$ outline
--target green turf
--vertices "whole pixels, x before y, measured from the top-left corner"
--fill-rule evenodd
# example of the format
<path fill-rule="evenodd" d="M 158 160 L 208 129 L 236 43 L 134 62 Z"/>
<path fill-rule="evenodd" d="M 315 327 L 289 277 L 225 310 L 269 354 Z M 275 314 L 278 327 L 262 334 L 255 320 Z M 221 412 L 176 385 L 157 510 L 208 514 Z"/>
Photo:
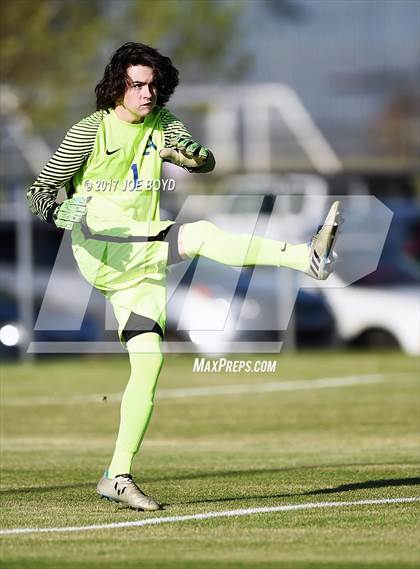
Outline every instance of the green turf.
<path fill-rule="evenodd" d="M 419 496 L 419 407 L 418 360 L 394 353 L 372 354 L 322 352 L 280 356 L 276 374 L 192 374 L 192 356 L 167 356 L 160 382 L 160 389 L 294 380 L 353 375 L 388 374 L 381 383 L 322 389 L 158 400 L 152 422 L 134 471 L 145 490 L 166 504 L 165 511 L 152 514 L 123 510 L 98 498 L 93 489 L 112 452 L 118 418 L 118 404 L 111 395 L 122 390 L 128 374 L 128 363 L 124 358 L 106 357 L 59 359 L 28 365 L 4 365 L 2 373 L 2 526 L 6 528 L 69 526 L 138 520 L 156 517 L 302 503 Z M 418 566 L 419 502 L 294 511 L 89 532 L 0 536 L 3 567 L 12 568 L 120 568 L 156 567 L 181 568 L 288 567 L 295 569 L 366 567 L 383 569 Z M 94 395 L 92 402 L 79 399 L 85 395 Z"/>

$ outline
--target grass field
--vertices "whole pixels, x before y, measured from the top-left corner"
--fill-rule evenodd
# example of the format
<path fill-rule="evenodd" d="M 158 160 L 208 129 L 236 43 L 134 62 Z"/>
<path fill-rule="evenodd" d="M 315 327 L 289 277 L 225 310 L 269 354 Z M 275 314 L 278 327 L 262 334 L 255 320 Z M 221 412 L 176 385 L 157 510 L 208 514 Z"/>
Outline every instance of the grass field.
<path fill-rule="evenodd" d="M 191 356 L 167 356 L 154 416 L 134 470 L 143 488 L 165 504 L 164 512 L 145 513 L 122 509 L 98 498 L 94 488 L 112 453 L 119 408 L 117 393 L 123 389 L 128 373 L 128 361 L 117 357 L 52 360 L 25 366 L 4 365 L 2 376 L 2 528 L 50 528 L 134 521 L 258 508 L 317 503 L 322 507 L 250 513 L 239 516 L 172 521 L 151 525 L 54 533 L 0 534 L 3 567 L 70 568 L 151 567 L 186 568 L 252 567 L 329 568 L 361 567 L 384 568 L 418 567 L 419 560 L 419 502 L 372 503 L 330 507 L 323 503 L 419 497 L 419 399 L 418 360 L 394 353 L 375 354 L 322 352 L 280 356 L 276 374 L 193 374 Z M 287 381 L 282 391 L 275 386 L 229 394 L 211 390 L 222 385 L 264 384 Z M 355 375 L 354 384 L 316 382 L 321 378 L 340 378 Z M 211 388 L 195 393 L 170 391 L 181 387 Z"/>

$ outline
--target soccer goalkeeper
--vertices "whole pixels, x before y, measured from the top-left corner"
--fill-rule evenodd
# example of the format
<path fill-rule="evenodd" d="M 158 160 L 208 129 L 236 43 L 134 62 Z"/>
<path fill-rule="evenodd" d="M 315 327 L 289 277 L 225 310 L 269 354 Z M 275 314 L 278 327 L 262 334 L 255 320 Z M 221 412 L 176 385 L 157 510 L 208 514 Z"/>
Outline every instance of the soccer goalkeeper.
<path fill-rule="evenodd" d="M 159 192 L 147 189 L 160 182 L 162 162 L 169 161 L 192 173 L 205 173 L 214 170 L 215 160 L 211 151 L 193 139 L 187 128 L 165 107 L 178 83 L 178 72 L 170 60 L 151 47 L 137 43 L 126 43 L 115 52 L 105 69 L 103 78 L 95 88 L 97 111 L 71 127 L 59 147 L 28 192 L 27 197 L 31 210 L 44 220 L 71 231 L 73 253 L 83 276 L 110 300 L 117 318 L 119 338 L 128 351 L 131 373 L 122 399 L 119 430 L 111 462 L 97 486 L 97 492 L 102 496 L 140 510 L 157 510 L 161 508 L 158 502 L 143 493 L 131 476 L 132 461 L 142 442 L 151 417 L 157 381 L 162 365 L 161 343 L 164 337 L 166 296 L 165 276 L 168 265 L 199 255 L 231 266 L 264 265 L 289 268 L 304 272 L 317 279 L 326 279 L 332 269 L 333 250 L 338 227 L 341 221 L 340 202 L 333 204 L 324 223 L 309 244 L 292 244 L 250 235 L 235 235 L 223 231 L 208 221 L 182 224 L 159 220 Z M 61 204 L 56 203 L 57 193 L 64 186 L 69 198 Z"/>

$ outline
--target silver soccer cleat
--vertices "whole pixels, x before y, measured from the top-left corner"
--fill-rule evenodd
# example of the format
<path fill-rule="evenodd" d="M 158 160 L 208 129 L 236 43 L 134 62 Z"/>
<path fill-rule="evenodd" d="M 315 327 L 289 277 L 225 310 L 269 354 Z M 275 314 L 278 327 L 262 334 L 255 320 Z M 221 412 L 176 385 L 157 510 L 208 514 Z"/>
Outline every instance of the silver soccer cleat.
<path fill-rule="evenodd" d="M 343 223 L 342 210 L 342 206 L 341 202 L 337 201 L 332 205 L 324 222 L 312 239 L 310 243 L 309 259 L 310 263 L 309 269 L 305 273 L 318 280 L 326 280 L 333 270 L 333 264 L 337 257 L 334 248 L 337 236 L 339 234 L 341 225 Z"/>
<path fill-rule="evenodd" d="M 152 498 L 144 494 L 141 490 L 135 483 L 130 474 L 119 475 L 114 478 L 108 478 L 106 472 L 98 483 L 96 489 L 100 496 L 109 500 L 125 504 L 129 507 L 133 509 L 145 511 L 154 511 L 162 509 L 162 506 Z"/>

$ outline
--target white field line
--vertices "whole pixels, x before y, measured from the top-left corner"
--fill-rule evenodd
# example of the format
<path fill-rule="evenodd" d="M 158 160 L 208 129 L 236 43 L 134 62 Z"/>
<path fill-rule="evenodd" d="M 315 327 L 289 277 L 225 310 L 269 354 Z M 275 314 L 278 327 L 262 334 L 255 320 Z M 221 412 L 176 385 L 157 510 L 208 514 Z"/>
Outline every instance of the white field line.
<path fill-rule="evenodd" d="M 344 387 L 354 385 L 377 383 L 383 381 L 384 375 L 379 375 L 361 376 L 352 376 L 304 380 L 273 382 L 258 384 L 237 384 L 191 388 L 181 388 L 164 390 L 163 398 L 177 398 L 218 395 L 239 394 L 264 393 L 279 391 L 289 391 L 318 389 L 334 387 Z"/>
<path fill-rule="evenodd" d="M 168 399 L 194 397 L 264 393 L 283 391 L 293 391 L 343 387 L 359 385 L 368 385 L 381 382 L 388 378 L 394 378 L 411 374 L 371 374 L 367 375 L 334 377 L 316 379 L 243 384 L 232 384 L 212 386 L 185 388 L 159 389 L 157 393 L 157 399 Z M 103 400 L 104 394 L 90 394 L 92 395 L 69 396 L 28 397 L 16 398 L 4 398 L 0 401 L 2 406 L 28 406 L 64 404 L 97 403 Z M 106 400 L 113 402 L 121 401 L 123 392 L 106 394 Z"/>
<path fill-rule="evenodd" d="M 326 508 L 357 506 L 366 505 L 376 505 L 420 502 L 420 497 L 411 497 L 407 498 L 379 499 L 333 502 L 318 502 L 312 503 L 292 504 L 280 506 L 242 509 L 210 512 L 179 516 L 157 517 L 142 520 L 123 522 L 119 522 L 81 526 L 72 526 L 41 528 L 17 528 L 0 530 L 0 535 L 10 535 L 34 533 L 55 533 L 85 531 L 91 531 L 109 529 L 115 529 L 131 527 L 140 527 L 150 525 L 156 525 L 166 523 L 173 523 L 197 520 L 204 520 L 214 518 L 234 517 L 268 513 Z"/>

